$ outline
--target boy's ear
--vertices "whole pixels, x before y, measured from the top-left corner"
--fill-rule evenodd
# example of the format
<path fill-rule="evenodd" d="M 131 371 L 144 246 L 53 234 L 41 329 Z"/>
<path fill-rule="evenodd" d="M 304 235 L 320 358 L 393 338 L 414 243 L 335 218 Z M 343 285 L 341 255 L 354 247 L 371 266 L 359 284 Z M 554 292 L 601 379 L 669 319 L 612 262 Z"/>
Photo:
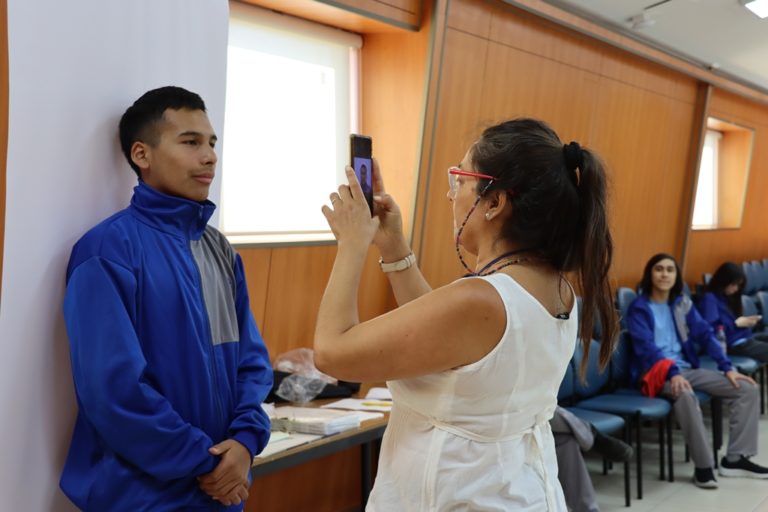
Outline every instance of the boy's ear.
<path fill-rule="evenodd" d="M 141 141 L 135 141 L 131 147 L 131 159 L 136 166 L 143 172 L 149 168 L 150 147 L 145 143 Z"/>

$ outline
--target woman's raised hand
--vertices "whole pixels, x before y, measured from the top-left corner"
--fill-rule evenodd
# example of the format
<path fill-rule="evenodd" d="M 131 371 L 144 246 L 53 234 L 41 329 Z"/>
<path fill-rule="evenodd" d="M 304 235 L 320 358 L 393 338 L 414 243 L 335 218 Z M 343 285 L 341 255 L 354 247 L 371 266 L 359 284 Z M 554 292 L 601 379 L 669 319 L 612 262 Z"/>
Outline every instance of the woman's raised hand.
<path fill-rule="evenodd" d="M 374 205 L 374 214 L 380 221 L 378 229 L 373 239 L 373 243 L 378 247 L 384 259 L 399 259 L 405 256 L 410 252 L 403 234 L 401 210 L 392 196 L 386 192 L 378 161 L 373 158 L 373 167 L 372 178 Z"/>
<path fill-rule="evenodd" d="M 379 226 L 379 219 L 371 216 L 370 211 L 362 190 L 353 169 L 347 165 L 345 170 L 349 185 L 341 185 L 336 192 L 330 194 L 331 208 L 324 204 L 322 211 L 333 233 L 339 244 L 358 243 L 367 247 L 371 242 Z"/>

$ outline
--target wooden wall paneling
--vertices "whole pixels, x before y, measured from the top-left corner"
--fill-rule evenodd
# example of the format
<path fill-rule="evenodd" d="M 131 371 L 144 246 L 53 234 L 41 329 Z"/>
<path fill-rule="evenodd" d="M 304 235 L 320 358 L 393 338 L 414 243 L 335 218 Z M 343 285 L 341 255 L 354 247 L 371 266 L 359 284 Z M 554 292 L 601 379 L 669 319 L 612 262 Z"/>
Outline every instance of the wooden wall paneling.
<path fill-rule="evenodd" d="M 357 447 L 256 479 L 251 486 L 245 512 L 295 512 L 299 511 L 328 512 L 360 511 L 361 497 L 361 449 Z"/>
<path fill-rule="evenodd" d="M 490 39 L 514 48 L 574 67 L 597 72 L 599 68 L 602 58 L 603 47 L 591 39 L 521 10 L 500 2 L 495 2 L 491 24 Z M 520 70 L 522 74 L 529 70 Z"/>
<path fill-rule="evenodd" d="M 336 245 L 273 248 L 269 279 L 269 293 L 266 304 L 263 336 L 273 358 L 289 350 L 312 346 L 315 325 L 320 301 L 333 265 L 336 251 Z"/>
<path fill-rule="evenodd" d="M 431 4 L 427 3 L 420 32 L 405 32 L 378 34 L 366 34 L 361 52 L 362 98 L 362 132 L 372 136 L 374 153 L 382 168 L 388 193 L 393 196 L 401 208 L 406 236 L 410 236 L 413 222 L 424 116 L 426 105 L 426 93 L 430 46 L 432 33 L 431 16 Z"/>
<path fill-rule="evenodd" d="M 462 31 L 484 38 L 488 38 L 490 34 L 490 25 L 493 11 L 490 3 L 486 0 L 451 0 L 448 7 L 447 22 L 447 26 L 454 29 Z"/>
<path fill-rule="evenodd" d="M 718 88 L 714 88 L 710 110 L 710 116 L 718 118 L 728 122 L 749 127 L 757 125 L 768 125 L 768 106 Z"/>
<path fill-rule="evenodd" d="M 696 80 L 652 62 L 647 61 L 614 48 L 605 46 L 603 50 L 603 57 L 600 70 L 601 75 L 622 82 L 688 103 L 694 103 L 697 92 L 697 84 Z"/>
<path fill-rule="evenodd" d="M 698 82 L 696 100 L 694 108 L 694 124 L 690 138 L 688 162 L 688 176 L 686 188 L 688 192 L 687 196 L 688 200 L 681 212 L 679 229 L 682 234 L 680 238 L 682 243 L 679 263 L 684 279 L 692 285 L 698 281 L 687 279 L 686 269 L 688 261 L 688 253 L 695 200 L 701 157 L 707 129 L 710 100 L 712 96 L 712 87 L 708 83 Z"/>
<path fill-rule="evenodd" d="M 6 201 L 6 172 L 8 135 L 9 89 L 8 36 L 7 27 L 7 0 L 0 0 L 0 292 L 2 288 L 3 263 L 4 245 L 5 207 Z"/>
<path fill-rule="evenodd" d="M 249 295 L 251 310 L 253 314 L 260 331 L 263 335 L 267 300 L 269 287 L 269 277 L 272 249 L 267 248 L 241 247 L 237 249 L 242 259 L 245 272 Z"/>
<path fill-rule="evenodd" d="M 266 296 L 262 334 L 272 358 L 292 349 L 312 346 L 319 305 L 334 263 L 337 245 L 272 248 L 271 261 L 269 266 L 268 291 Z M 380 271 L 376 252 L 372 247 L 368 255 L 361 280 L 361 291 L 359 297 L 360 316 L 363 320 L 385 313 L 394 303 L 390 296 L 388 279 Z"/>
<path fill-rule="evenodd" d="M 741 223 L 753 142 L 753 132 L 747 130 L 727 131 L 720 142 L 718 170 L 718 224 L 725 228 L 739 228 Z"/>
<path fill-rule="evenodd" d="M 481 131 L 479 114 L 485 73 L 488 41 L 453 29 L 446 29 L 442 67 L 431 160 L 428 167 L 422 167 L 422 172 L 429 172 L 424 207 L 424 216 L 418 251 L 421 269 L 429 283 L 434 287 L 444 285 L 460 276 L 463 271 L 454 252 L 454 225 L 451 204 L 446 198 L 447 186 L 447 168 L 460 162 L 468 148 Z M 471 266 L 475 262 L 470 256 L 467 261 Z"/>
<path fill-rule="evenodd" d="M 692 231 L 689 238 L 686 272 L 686 279 L 693 283 L 701 282 L 703 272 L 712 272 L 724 261 L 740 262 L 768 257 L 768 229 L 766 229 L 766 191 L 768 191 L 768 107 L 756 102 L 719 89 L 714 88 L 710 102 L 709 115 L 732 123 L 755 129 L 753 149 L 741 227 L 737 229 L 729 229 Z"/>
<path fill-rule="evenodd" d="M 435 142 L 435 129 L 437 121 L 440 92 L 440 83 L 447 26 L 447 13 L 449 0 L 433 0 L 430 27 L 430 47 L 426 75 L 427 79 L 424 115 L 418 165 L 419 172 L 416 181 L 416 188 L 411 225 L 411 246 L 417 258 L 421 263 L 421 248 L 424 234 L 427 199 L 429 192 L 430 177 L 429 169 L 431 168 Z"/>
<path fill-rule="evenodd" d="M 644 264 L 652 254 L 662 251 L 671 252 L 679 256 L 680 249 L 677 218 L 689 197 L 685 189 L 689 139 L 694 123 L 694 109 L 692 105 L 608 79 L 602 79 L 594 116 L 594 144 L 608 165 L 611 181 L 610 213 L 615 245 L 613 275 L 621 286 L 634 286 L 638 281 Z"/>
<path fill-rule="evenodd" d="M 531 117 L 543 120 L 553 127 L 564 143 L 575 140 L 584 145 L 590 145 L 591 118 L 599 87 L 599 76 L 498 43 L 490 42 L 487 69 L 491 70 L 485 76 L 480 113 L 482 121 L 487 125 L 517 117 Z"/>
<path fill-rule="evenodd" d="M 463 31 L 447 28 L 444 48 L 428 190 L 426 194 L 420 244 L 422 267 L 429 281 L 436 286 L 452 280 L 463 272 L 453 253 L 453 234 L 440 228 L 452 222 L 451 210 L 441 204 L 445 200 L 444 167 L 455 164 L 484 126 L 505 118 L 527 115 L 547 120 L 564 140 L 578 140 L 607 159 L 612 185 L 611 218 L 618 247 L 613 274 L 619 284 L 634 284 L 647 257 L 658 249 L 680 254 L 685 230 L 677 220 L 687 204 L 689 136 L 695 124 L 696 83 L 691 79 L 652 64 L 641 66 L 634 76 L 629 71 L 637 58 L 611 56 L 606 67 L 604 46 L 498 3 L 488 4 L 492 10 L 490 44 Z M 623 71 L 638 79 L 640 87 L 612 78 Z M 476 7 L 484 2 L 456 0 L 449 5 Z"/>

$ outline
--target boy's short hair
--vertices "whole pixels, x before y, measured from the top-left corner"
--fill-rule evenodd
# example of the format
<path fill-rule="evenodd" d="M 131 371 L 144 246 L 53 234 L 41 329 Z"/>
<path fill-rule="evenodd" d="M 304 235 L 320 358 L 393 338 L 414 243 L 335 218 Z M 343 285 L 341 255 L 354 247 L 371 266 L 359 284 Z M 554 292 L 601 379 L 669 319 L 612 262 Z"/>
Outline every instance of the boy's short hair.
<path fill-rule="evenodd" d="M 168 109 L 178 110 L 185 109 L 206 111 L 205 103 L 199 95 L 177 86 L 167 86 L 148 91 L 133 103 L 122 116 L 119 125 L 119 133 L 121 149 L 132 169 L 141 177 L 139 168 L 131 159 L 131 148 L 136 140 L 152 145 L 157 144 L 159 136 L 158 124 L 162 121 L 164 112 Z"/>

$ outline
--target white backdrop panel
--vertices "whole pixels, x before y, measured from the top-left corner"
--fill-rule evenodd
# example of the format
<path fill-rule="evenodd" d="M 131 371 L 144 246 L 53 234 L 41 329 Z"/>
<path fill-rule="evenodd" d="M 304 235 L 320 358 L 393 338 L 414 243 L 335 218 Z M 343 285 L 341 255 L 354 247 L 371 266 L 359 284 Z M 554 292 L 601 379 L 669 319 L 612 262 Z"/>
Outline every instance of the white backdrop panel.
<path fill-rule="evenodd" d="M 71 3 L 58 0 L 8 0 L 10 98 L 4 269 L 0 315 L 0 438 L 5 446 L 0 461 L 0 510 L 63 511 L 74 509 L 58 489 L 58 481 L 69 441 L 76 410 L 69 366 L 69 355 L 61 310 L 66 264 L 72 244 L 90 227 L 127 204 L 136 178 L 121 155 L 117 139 L 117 121 L 124 110 L 147 89 L 173 84 L 198 92 L 206 101 L 213 126 L 221 135 L 223 124 L 227 44 L 228 6 L 226 0 L 80 0 Z M 218 199 L 218 187 L 213 187 L 212 200 Z"/>

